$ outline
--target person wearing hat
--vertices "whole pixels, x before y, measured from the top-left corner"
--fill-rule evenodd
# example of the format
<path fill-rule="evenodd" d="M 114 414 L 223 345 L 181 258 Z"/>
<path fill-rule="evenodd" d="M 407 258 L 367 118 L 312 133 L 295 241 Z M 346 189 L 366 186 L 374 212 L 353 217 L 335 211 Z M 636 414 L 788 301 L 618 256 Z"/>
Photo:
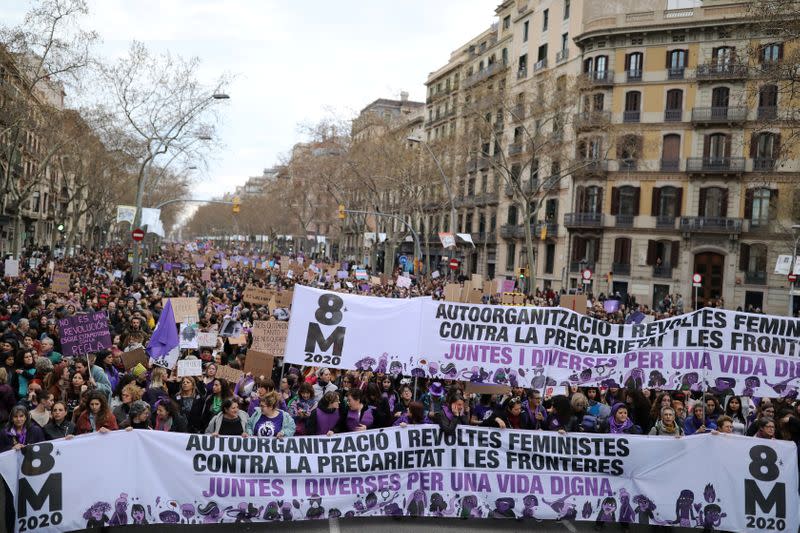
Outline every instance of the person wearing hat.
<path fill-rule="evenodd" d="M 441 413 L 444 401 L 445 389 L 441 382 L 435 381 L 429 385 L 427 392 L 422 395 L 421 400 L 430 419 L 433 420 L 436 414 Z"/>

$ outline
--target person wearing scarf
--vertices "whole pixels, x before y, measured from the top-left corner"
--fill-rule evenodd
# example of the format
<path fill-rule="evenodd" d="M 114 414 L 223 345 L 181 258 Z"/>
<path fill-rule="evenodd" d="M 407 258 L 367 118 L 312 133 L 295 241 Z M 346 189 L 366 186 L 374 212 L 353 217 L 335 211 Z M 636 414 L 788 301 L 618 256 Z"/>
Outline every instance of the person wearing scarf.
<path fill-rule="evenodd" d="M 306 426 L 305 430 L 307 435 L 325 435 L 329 436 L 333 435 L 340 424 L 341 415 L 340 410 L 340 399 L 338 393 L 334 391 L 330 391 L 325 393 L 317 405 L 312 411 L 306 422 Z"/>
<path fill-rule="evenodd" d="M 642 433 L 641 429 L 632 422 L 628 417 L 628 409 L 626 405 L 620 402 L 613 405 L 611 411 L 611 415 L 608 420 L 604 423 L 605 429 L 602 433 L 619 434 L 640 434 Z"/>
<path fill-rule="evenodd" d="M 705 415 L 705 405 L 701 402 L 697 402 L 693 407 L 692 412 L 692 416 L 687 417 L 684 423 L 684 431 L 687 436 L 697 433 L 704 433 L 710 430 L 716 430 L 717 428 L 716 423 L 710 420 L 706 420 Z"/>
<path fill-rule="evenodd" d="M 160 431 L 184 433 L 188 431 L 186 418 L 182 416 L 178 402 L 168 398 L 163 398 L 156 403 L 156 410 L 155 425 L 154 429 Z"/>
<path fill-rule="evenodd" d="M 648 435 L 656 435 L 680 437 L 684 434 L 684 432 L 680 425 L 676 422 L 676 415 L 674 410 L 670 407 L 665 407 L 661 409 L 661 414 L 659 420 L 657 420 L 653 428 L 652 427 Z"/>
<path fill-rule="evenodd" d="M 758 429 L 755 434 L 756 438 L 771 439 L 769 440 L 775 439 L 775 432 L 776 426 L 774 420 L 766 417 L 761 417 L 763 418 L 758 419 L 756 423 Z"/>
<path fill-rule="evenodd" d="M 442 406 L 442 411 L 434 414 L 432 421 L 438 425 L 446 435 L 454 435 L 459 425 L 469 425 L 469 416 L 466 410 L 463 398 L 460 392 L 456 392 L 451 397 L 448 403 Z"/>
<path fill-rule="evenodd" d="M 0 452 L 11 450 L 20 450 L 28 445 L 37 443 L 46 440 L 43 430 L 37 425 L 33 423 L 26 408 L 20 405 L 12 407 L 10 414 L 10 418 L 7 424 L 0 432 Z"/>
<path fill-rule="evenodd" d="M 347 393 L 348 405 L 348 409 L 345 421 L 345 426 L 347 431 L 362 431 L 370 428 L 374 425 L 373 407 L 366 405 L 362 402 L 363 394 L 361 390 L 353 389 Z"/>

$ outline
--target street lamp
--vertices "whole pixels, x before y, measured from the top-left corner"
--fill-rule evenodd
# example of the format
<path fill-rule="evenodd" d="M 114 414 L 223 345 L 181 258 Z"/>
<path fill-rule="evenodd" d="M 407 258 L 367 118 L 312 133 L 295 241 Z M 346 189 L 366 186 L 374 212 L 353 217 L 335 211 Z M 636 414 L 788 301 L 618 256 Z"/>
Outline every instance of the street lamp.
<path fill-rule="evenodd" d="M 410 136 L 406 138 L 409 142 L 422 144 L 426 149 L 434 161 L 439 171 L 447 193 L 449 198 L 450 208 L 450 219 L 449 228 L 455 240 L 456 226 L 456 220 L 457 216 L 454 201 L 454 197 L 450 185 L 450 181 L 445 174 L 439 161 L 427 142 L 420 138 Z"/>
<path fill-rule="evenodd" d="M 792 259 L 790 266 L 790 275 L 795 274 L 795 265 L 798 255 L 798 248 L 800 244 L 800 224 L 792 224 L 792 230 L 795 237 Z M 788 316 L 794 316 L 794 297 L 796 282 L 790 281 L 789 292 Z"/>
<path fill-rule="evenodd" d="M 230 97 L 228 94 L 224 93 L 216 93 L 212 95 L 212 99 L 222 100 L 225 99 L 230 99 Z"/>

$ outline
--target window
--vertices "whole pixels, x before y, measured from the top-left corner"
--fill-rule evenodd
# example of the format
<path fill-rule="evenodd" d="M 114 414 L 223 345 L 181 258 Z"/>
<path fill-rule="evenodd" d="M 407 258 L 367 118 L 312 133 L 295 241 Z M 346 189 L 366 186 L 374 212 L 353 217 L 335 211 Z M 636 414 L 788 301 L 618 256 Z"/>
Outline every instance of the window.
<path fill-rule="evenodd" d="M 643 143 L 642 136 L 630 134 L 621 136 L 617 142 L 617 157 L 619 164 L 621 170 L 635 170 L 638 165 L 638 160 L 641 156 Z"/>
<path fill-rule="evenodd" d="M 778 89 L 776 85 L 771 84 L 760 87 L 759 92 L 758 119 L 775 119 L 777 116 L 777 109 Z"/>
<path fill-rule="evenodd" d="M 729 70 L 733 62 L 735 54 L 735 48 L 733 47 L 723 46 L 723 47 L 712 48 L 712 64 L 716 69 L 718 71 L 723 72 Z"/>
<path fill-rule="evenodd" d="M 548 30 L 549 20 L 549 9 L 544 9 L 543 14 L 542 31 L 546 31 Z"/>
<path fill-rule="evenodd" d="M 594 111 L 603 111 L 604 107 L 604 93 L 595 93 L 592 97 L 592 103 Z"/>
<path fill-rule="evenodd" d="M 517 223 L 517 209 L 515 205 L 510 205 L 508 209 L 507 216 L 507 224 L 510 225 L 516 225 Z"/>
<path fill-rule="evenodd" d="M 672 220 L 680 215 L 681 211 L 682 195 L 682 189 L 671 186 L 654 188 L 652 200 L 653 201 L 652 212 L 656 217 Z"/>
<path fill-rule="evenodd" d="M 729 99 L 730 91 L 728 87 L 717 87 L 712 90 L 712 109 L 716 108 L 717 110 L 726 109 L 729 105 Z"/>
<path fill-rule="evenodd" d="M 770 215 L 775 212 L 777 201 L 777 190 L 773 190 L 766 188 L 759 188 L 757 189 L 747 189 L 745 199 L 745 216 L 751 221 L 751 227 L 761 227 L 767 225 L 771 217 Z"/>
<path fill-rule="evenodd" d="M 31 202 L 31 210 L 38 213 L 40 211 L 41 205 L 40 196 L 40 192 L 38 191 L 34 191 L 32 195 Z"/>
<path fill-rule="evenodd" d="M 726 158 L 730 158 L 731 142 L 731 137 L 722 133 L 716 133 L 705 136 L 704 143 L 704 158 L 708 160 L 709 164 L 722 164 Z"/>
<path fill-rule="evenodd" d="M 637 91 L 628 91 L 625 96 L 625 108 L 623 118 L 624 122 L 640 122 L 641 92 Z"/>
<path fill-rule="evenodd" d="M 639 201 L 640 195 L 638 187 L 628 186 L 618 187 L 612 188 L 612 198 L 611 215 L 636 216 L 639 214 Z"/>
<path fill-rule="evenodd" d="M 626 237 L 616 238 L 615 240 L 613 264 L 614 262 L 614 267 L 619 266 L 630 266 L 631 248 L 631 239 Z M 629 267 L 627 272 L 629 274 Z"/>
<path fill-rule="evenodd" d="M 529 21 L 525 21 L 523 24 L 523 32 L 522 39 L 523 43 L 528 41 L 529 33 Z"/>
<path fill-rule="evenodd" d="M 564 0 L 564 12 L 563 19 L 566 20 L 570 18 L 570 11 L 571 5 L 570 0 Z"/>
<path fill-rule="evenodd" d="M 558 202 L 559 202 L 557 198 L 550 198 L 546 200 L 545 207 L 545 221 L 549 223 L 553 223 L 557 222 L 558 218 Z"/>
<path fill-rule="evenodd" d="M 545 259 L 544 274 L 553 274 L 554 270 L 555 250 L 555 243 L 547 243 L 545 249 Z"/>
<path fill-rule="evenodd" d="M 687 65 L 688 50 L 680 49 L 676 50 L 671 50 L 667 51 L 666 62 L 667 73 L 669 79 L 683 79 L 685 70 Z"/>
<path fill-rule="evenodd" d="M 561 37 L 561 46 L 560 50 L 565 52 L 568 48 L 569 40 L 569 34 L 567 33 L 563 33 Z"/>
<path fill-rule="evenodd" d="M 511 16 L 509 15 L 505 17 L 504 16 L 502 26 L 504 30 L 506 30 L 510 28 Z"/>
<path fill-rule="evenodd" d="M 507 48 L 503 48 L 501 53 L 502 65 L 504 66 L 508 65 L 508 50 Z"/>
<path fill-rule="evenodd" d="M 579 213 L 587 213 L 598 214 L 602 212 L 602 187 L 596 186 L 591 186 L 585 187 L 581 186 L 577 188 L 576 195 L 576 206 Z"/>
<path fill-rule="evenodd" d="M 509 243 L 507 245 L 506 266 L 506 270 L 510 271 L 514 270 L 516 250 L 515 243 Z"/>
<path fill-rule="evenodd" d="M 742 243 L 740 247 L 739 265 L 739 269 L 746 273 L 746 283 L 762 284 L 766 282 L 767 258 L 768 251 L 766 244 L 748 244 Z"/>
<path fill-rule="evenodd" d="M 727 212 L 728 194 L 726 189 L 716 187 L 700 188 L 699 203 L 699 216 L 708 218 L 727 217 Z"/>
<path fill-rule="evenodd" d="M 663 136 L 662 146 L 661 169 L 663 171 L 678 171 L 680 167 L 680 151 L 681 137 L 677 134 L 668 134 Z"/>
<path fill-rule="evenodd" d="M 760 60 L 762 64 L 769 63 L 773 63 L 777 62 L 781 60 L 783 56 L 783 43 L 770 43 L 762 46 L 760 56 Z"/>
<path fill-rule="evenodd" d="M 754 170 L 772 170 L 780 152 L 780 134 L 769 132 L 762 132 L 760 133 L 754 133 L 751 138 L 750 151 L 750 155 L 754 162 Z"/>
<path fill-rule="evenodd" d="M 667 91 L 666 95 L 665 116 L 665 122 L 682 121 L 683 91 L 680 89 L 672 89 Z"/>
<path fill-rule="evenodd" d="M 546 63 L 547 58 L 548 46 L 547 44 L 542 44 L 544 45 L 539 46 L 537 56 L 537 61 L 542 62 L 542 61 Z"/>
<path fill-rule="evenodd" d="M 484 212 L 480 210 L 478 220 L 478 232 L 482 234 L 486 232 L 486 217 Z"/>
<path fill-rule="evenodd" d="M 639 81 L 642 79 L 643 63 L 643 55 L 640 51 L 625 55 L 625 68 L 628 81 Z"/>
<path fill-rule="evenodd" d="M 518 77 L 527 75 L 527 54 L 524 54 L 519 57 L 518 66 Z"/>

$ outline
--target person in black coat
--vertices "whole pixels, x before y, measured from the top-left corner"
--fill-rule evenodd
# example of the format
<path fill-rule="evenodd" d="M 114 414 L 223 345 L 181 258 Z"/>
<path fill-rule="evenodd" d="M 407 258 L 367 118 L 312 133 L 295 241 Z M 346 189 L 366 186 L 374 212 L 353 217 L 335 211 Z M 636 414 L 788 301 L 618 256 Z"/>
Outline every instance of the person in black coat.
<path fill-rule="evenodd" d="M 432 421 L 437 424 L 446 435 L 452 435 L 456 433 L 456 428 L 460 425 L 469 425 L 469 415 L 466 408 L 465 403 L 460 391 L 457 391 L 449 397 L 449 401 L 442 408 L 442 412 L 434 413 Z"/>
<path fill-rule="evenodd" d="M 28 445 L 38 443 L 46 440 L 43 430 L 31 420 L 30 416 L 26 408 L 18 404 L 11 409 L 9 422 L 0 433 L 0 453 L 13 449 L 20 450 Z"/>
<path fill-rule="evenodd" d="M 67 412 L 67 407 L 64 401 L 56 401 L 51 410 L 51 417 L 49 422 L 43 428 L 44 433 L 47 440 L 54 440 L 62 438 L 70 438 L 75 435 L 76 431 L 75 424 L 66 418 Z"/>
<path fill-rule="evenodd" d="M 508 399 L 500 409 L 495 409 L 491 415 L 483 421 L 481 425 L 487 427 L 498 427 L 504 429 L 531 429 L 533 425 L 528 411 L 522 408 L 522 399 L 518 397 L 513 397 Z"/>

